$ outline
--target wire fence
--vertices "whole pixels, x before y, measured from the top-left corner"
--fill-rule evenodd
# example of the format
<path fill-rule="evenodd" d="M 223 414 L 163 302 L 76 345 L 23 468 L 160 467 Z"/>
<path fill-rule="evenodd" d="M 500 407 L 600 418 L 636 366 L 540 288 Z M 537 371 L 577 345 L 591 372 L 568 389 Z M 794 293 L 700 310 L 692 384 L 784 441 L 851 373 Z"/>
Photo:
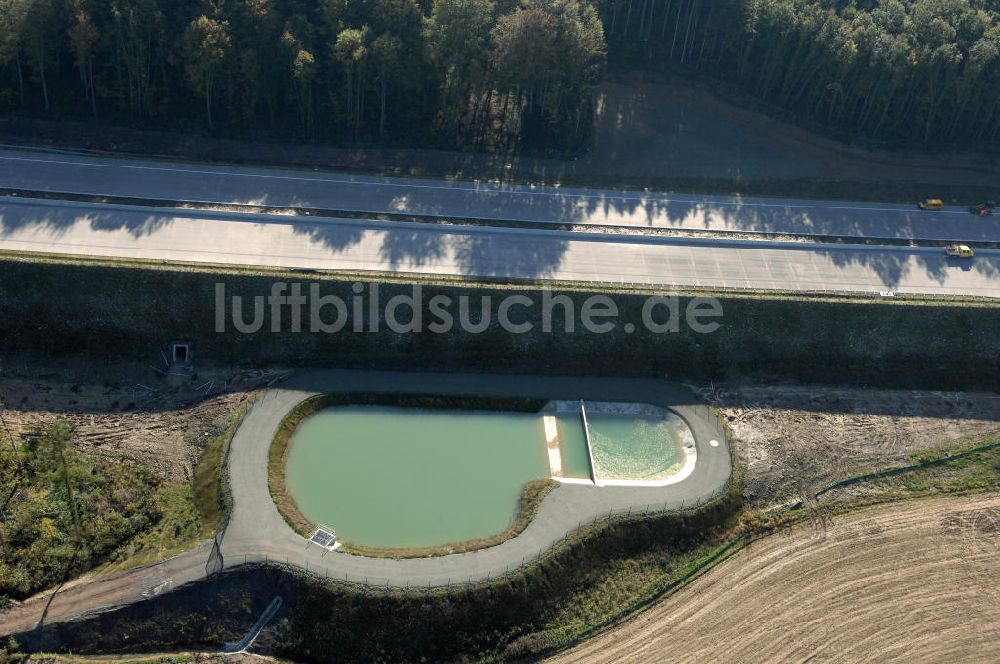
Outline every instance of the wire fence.
<path fill-rule="evenodd" d="M 652 517 L 686 513 L 693 508 L 704 509 L 712 503 L 694 501 L 677 504 L 668 502 L 609 509 L 577 522 L 576 526 L 569 529 L 556 539 L 543 542 L 529 555 L 514 559 L 502 569 L 495 567 L 482 571 L 446 577 L 436 574 L 421 579 L 419 573 L 401 580 L 374 575 L 367 575 L 338 567 L 336 560 L 317 562 L 315 557 L 247 553 L 228 557 L 218 571 L 251 564 L 280 564 L 299 567 L 309 573 L 361 589 L 409 590 L 426 592 L 487 584 L 505 580 L 509 582 L 526 573 L 549 557 L 557 555 L 567 547 L 577 544 L 604 528 L 631 520 L 645 520 Z M 830 491 L 862 482 L 896 475 L 953 461 L 1000 446 L 1000 439 L 959 452 L 907 465 L 852 477 L 831 484 L 815 494 L 816 499 Z M 725 544 L 691 573 L 693 573 L 733 549 L 735 540 Z M 481 551 L 453 555 L 460 557 L 476 557 Z M 801 507 L 801 502 L 787 506 L 787 511 Z M 385 564 L 386 559 L 380 559 L 375 565 Z M 727 487 L 719 496 L 731 487 Z"/>
<path fill-rule="evenodd" d="M 256 564 L 296 567 L 329 580 L 360 587 L 427 591 L 494 583 L 501 580 L 512 581 L 549 557 L 556 555 L 567 547 L 583 541 L 592 533 L 617 523 L 633 519 L 644 520 L 650 517 L 684 513 L 694 506 L 704 508 L 706 503 L 665 503 L 609 509 L 585 519 L 580 519 L 576 525 L 556 539 L 544 541 L 529 555 L 513 558 L 502 569 L 497 566 L 482 571 L 446 576 L 435 574 L 422 577 L 420 573 L 406 573 L 405 578 L 392 578 L 374 573 L 368 575 L 337 565 L 337 557 L 346 554 L 326 551 L 319 554 L 320 560 L 305 551 L 319 551 L 313 548 L 304 549 L 301 555 L 248 552 L 226 556 L 210 570 L 206 568 L 206 578 L 222 570 Z M 374 568 L 400 559 L 380 559 L 368 558 Z M 466 559 L 474 558 L 485 550 L 450 555 Z"/>

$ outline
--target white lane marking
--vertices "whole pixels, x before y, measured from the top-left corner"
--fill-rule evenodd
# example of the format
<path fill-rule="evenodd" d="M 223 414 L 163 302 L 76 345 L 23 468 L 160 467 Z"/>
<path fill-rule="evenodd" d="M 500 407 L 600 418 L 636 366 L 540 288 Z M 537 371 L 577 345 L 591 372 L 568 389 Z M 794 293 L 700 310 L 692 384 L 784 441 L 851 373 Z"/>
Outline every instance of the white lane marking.
<path fill-rule="evenodd" d="M 0 156 L 0 160 L 50 163 L 91 167 L 115 167 L 124 169 L 182 173 L 194 175 L 216 175 L 220 176 L 355 185 L 363 186 L 453 191 L 477 194 L 494 194 L 540 196 L 572 200 L 639 201 L 646 203 L 682 203 L 696 205 L 712 204 L 717 206 L 791 209 L 813 209 L 920 213 L 917 209 L 893 207 L 877 207 L 850 205 L 830 205 L 819 201 L 814 204 L 792 203 L 777 203 L 715 200 L 710 198 L 669 198 L 655 194 L 631 195 L 610 192 L 599 194 L 565 193 L 552 191 L 517 189 L 506 189 L 496 185 L 478 183 L 474 186 L 465 186 L 460 183 L 449 185 L 437 185 L 387 181 L 369 181 L 346 178 L 324 178 L 255 173 L 243 173 L 232 171 L 217 171 L 194 168 L 178 168 L 121 164 L 102 164 L 16 157 Z M 942 214 L 965 215 L 965 211 L 944 209 L 936 213 Z"/>
<path fill-rule="evenodd" d="M 67 165 L 93 167 L 108 167 L 111 165 L 82 162 L 64 161 L 49 159 L 36 159 L 20 157 L 16 157 L 0 156 L 0 160 L 11 161 L 18 161 L 44 163 Z"/>

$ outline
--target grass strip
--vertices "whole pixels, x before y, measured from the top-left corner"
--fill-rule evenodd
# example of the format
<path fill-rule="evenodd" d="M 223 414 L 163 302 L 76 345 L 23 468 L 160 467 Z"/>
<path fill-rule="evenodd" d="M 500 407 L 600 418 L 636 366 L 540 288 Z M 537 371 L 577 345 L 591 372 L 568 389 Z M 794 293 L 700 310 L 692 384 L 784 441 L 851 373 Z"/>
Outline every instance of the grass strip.
<path fill-rule="evenodd" d="M 204 449 L 195 467 L 193 481 L 193 502 L 201 520 L 201 537 L 210 537 L 221 530 L 226 521 L 231 510 L 231 497 L 228 484 L 228 477 L 224 470 L 231 443 L 241 421 L 255 400 L 256 395 L 252 395 L 230 417 L 224 430 L 210 440 Z"/>
<path fill-rule="evenodd" d="M 924 459 L 916 463 L 906 466 L 877 471 L 845 479 L 834 483 L 822 489 L 813 497 L 817 499 L 822 495 L 832 490 L 857 484 L 862 482 L 890 477 L 947 463 L 1000 446 L 1000 439 L 954 453 L 945 452 L 943 456 Z"/>

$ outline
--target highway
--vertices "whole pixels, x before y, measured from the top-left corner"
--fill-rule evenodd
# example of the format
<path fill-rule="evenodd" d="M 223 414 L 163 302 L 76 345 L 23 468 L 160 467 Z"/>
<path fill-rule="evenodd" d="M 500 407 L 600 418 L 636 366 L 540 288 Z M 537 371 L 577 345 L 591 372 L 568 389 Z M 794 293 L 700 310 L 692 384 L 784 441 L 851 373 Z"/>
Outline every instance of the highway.
<path fill-rule="evenodd" d="M 9 198 L 0 200 L 0 250 L 237 265 L 478 277 L 653 284 L 662 286 L 806 291 L 879 292 L 1000 297 L 1000 250 L 980 250 L 974 259 L 949 259 L 941 249 L 840 244 L 794 243 L 663 237 L 508 228 L 179 210 Z"/>
<path fill-rule="evenodd" d="M 507 185 L 462 181 L 369 177 L 307 171 L 103 157 L 0 149 L 0 188 L 182 201 L 304 207 L 348 212 L 405 213 L 488 220 L 609 225 L 748 233 L 790 233 L 878 238 L 908 238 L 1000 242 L 1000 215 L 981 220 L 960 206 L 937 212 L 919 211 L 915 205 L 647 193 L 634 191 Z"/>

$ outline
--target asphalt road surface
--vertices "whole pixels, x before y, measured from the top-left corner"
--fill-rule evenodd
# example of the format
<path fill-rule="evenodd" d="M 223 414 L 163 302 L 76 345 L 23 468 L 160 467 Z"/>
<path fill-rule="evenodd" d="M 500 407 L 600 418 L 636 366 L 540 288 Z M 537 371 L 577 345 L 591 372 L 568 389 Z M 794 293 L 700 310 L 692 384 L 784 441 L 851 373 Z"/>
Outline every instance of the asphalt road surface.
<path fill-rule="evenodd" d="M 0 188 L 187 201 L 302 207 L 369 213 L 407 213 L 490 220 L 618 225 L 693 230 L 810 234 L 878 238 L 909 238 L 972 241 L 1000 241 L 1000 214 L 982 219 L 970 214 L 966 208 L 952 207 L 940 212 L 926 212 L 909 205 L 644 193 L 633 191 L 507 185 L 462 181 L 369 177 L 307 171 L 84 156 L 72 154 L 0 150 Z"/>
<path fill-rule="evenodd" d="M 980 250 L 974 259 L 950 259 L 941 249 L 867 245 L 734 241 L 470 226 L 176 210 L 9 198 L 0 200 L 0 250 L 256 266 L 499 278 L 652 284 L 667 287 L 737 288 L 773 290 L 902 293 L 1000 297 L 1000 250 Z"/>

